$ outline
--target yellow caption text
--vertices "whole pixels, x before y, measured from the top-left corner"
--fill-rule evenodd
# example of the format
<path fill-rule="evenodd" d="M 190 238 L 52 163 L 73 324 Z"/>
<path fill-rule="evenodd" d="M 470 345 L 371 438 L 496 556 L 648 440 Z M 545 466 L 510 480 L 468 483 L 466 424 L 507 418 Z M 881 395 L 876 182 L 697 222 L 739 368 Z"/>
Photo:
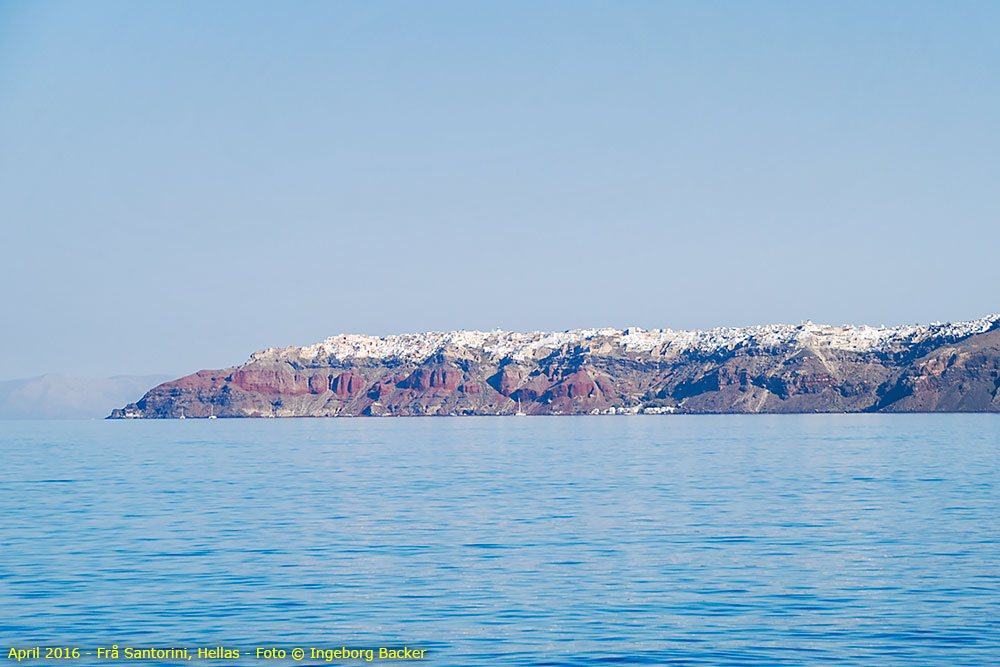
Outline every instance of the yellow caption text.
<path fill-rule="evenodd" d="M 236 661 L 258 660 L 263 661 L 300 661 L 304 660 L 329 662 L 359 662 L 424 660 L 426 649 L 403 647 L 330 648 L 326 647 L 254 647 L 250 649 L 224 646 L 206 647 L 173 647 L 167 648 L 122 646 L 115 644 L 108 647 L 85 648 L 68 646 L 52 647 L 36 646 L 32 647 L 10 648 L 7 656 L 8 660 L 19 662 L 30 661 L 61 661 L 74 660 L 87 661 L 94 658 L 107 661 L 159 660 Z"/>

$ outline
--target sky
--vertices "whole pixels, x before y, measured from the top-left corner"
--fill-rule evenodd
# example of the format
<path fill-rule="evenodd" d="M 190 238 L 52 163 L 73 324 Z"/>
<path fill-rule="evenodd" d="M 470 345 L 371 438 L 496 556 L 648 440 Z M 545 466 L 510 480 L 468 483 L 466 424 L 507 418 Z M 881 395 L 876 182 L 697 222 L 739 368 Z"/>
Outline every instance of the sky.
<path fill-rule="evenodd" d="M 458 329 L 560 330 L 600 326 L 686 329 L 786 322 L 887 325 L 965 320 L 1000 311 L 996 256 L 1000 241 L 1000 39 L 1000 2 L 636 2 L 479 2 L 9 2 L 0 2 L 0 380 L 57 372 L 93 376 L 159 373 L 178 375 L 241 363 L 256 349 L 312 343 L 342 332 L 375 334 Z"/>

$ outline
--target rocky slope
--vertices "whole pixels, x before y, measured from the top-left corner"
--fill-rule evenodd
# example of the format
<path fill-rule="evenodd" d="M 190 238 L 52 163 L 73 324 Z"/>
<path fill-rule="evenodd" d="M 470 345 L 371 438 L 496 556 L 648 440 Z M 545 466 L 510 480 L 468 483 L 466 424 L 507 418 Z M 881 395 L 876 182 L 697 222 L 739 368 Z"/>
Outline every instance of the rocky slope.
<path fill-rule="evenodd" d="M 513 414 L 520 408 L 530 414 L 871 412 L 946 411 L 1000 411 L 1000 314 L 969 322 L 883 328 L 802 324 L 692 331 L 599 329 L 532 333 L 456 331 L 382 337 L 340 335 L 308 347 L 273 348 L 256 353 L 242 366 L 201 372 L 154 387 L 138 402 L 112 412 L 111 418 L 475 415 Z"/>

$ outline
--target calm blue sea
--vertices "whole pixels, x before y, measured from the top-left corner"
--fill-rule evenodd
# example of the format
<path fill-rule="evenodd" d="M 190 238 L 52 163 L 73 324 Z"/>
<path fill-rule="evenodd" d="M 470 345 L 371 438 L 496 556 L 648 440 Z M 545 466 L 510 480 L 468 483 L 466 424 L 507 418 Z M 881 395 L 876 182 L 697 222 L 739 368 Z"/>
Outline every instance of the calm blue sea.
<path fill-rule="evenodd" d="M 431 665 L 971 665 L 1000 665 L 1000 415 L 692 416 L 23 422 L 0 422 L 0 648 L 54 646 L 215 647 L 420 647 Z M 303 662 L 228 660 L 228 664 L 332 664 L 307 657 Z M 123 664 L 92 658 L 26 664 Z"/>

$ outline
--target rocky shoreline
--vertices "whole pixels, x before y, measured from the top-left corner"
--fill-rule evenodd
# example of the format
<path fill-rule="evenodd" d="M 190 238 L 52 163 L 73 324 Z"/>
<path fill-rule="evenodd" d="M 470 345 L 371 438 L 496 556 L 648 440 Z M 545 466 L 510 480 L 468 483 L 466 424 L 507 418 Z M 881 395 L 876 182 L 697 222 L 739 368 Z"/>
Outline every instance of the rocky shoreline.
<path fill-rule="evenodd" d="M 203 371 L 156 386 L 135 403 L 113 411 L 109 418 L 150 418 L 512 415 L 520 411 L 532 415 L 588 414 L 890 412 L 1000 412 L 1000 314 L 968 322 L 885 328 L 817 325 L 810 323 L 693 331 L 598 329 L 535 333 L 458 331 L 379 337 L 342 334 L 308 347 L 273 348 L 256 353 L 238 367 Z"/>

